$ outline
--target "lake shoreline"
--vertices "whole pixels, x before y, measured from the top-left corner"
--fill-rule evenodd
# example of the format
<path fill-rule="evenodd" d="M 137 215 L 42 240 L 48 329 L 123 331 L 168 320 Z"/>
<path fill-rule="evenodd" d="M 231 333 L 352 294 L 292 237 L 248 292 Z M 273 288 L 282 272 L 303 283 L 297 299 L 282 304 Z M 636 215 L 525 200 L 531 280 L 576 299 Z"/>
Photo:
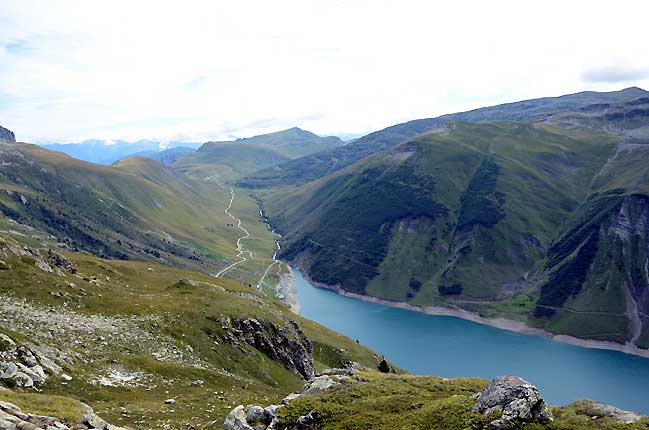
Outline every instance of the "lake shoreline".
<path fill-rule="evenodd" d="M 329 285 L 312 280 L 300 261 L 294 261 L 290 263 L 284 262 L 292 269 L 297 269 L 308 282 L 315 287 L 333 291 L 342 296 L 395 308 L 422 313 L 433 316 L 445 316 L 454 317 L 503 330 L 529 335 L 541 336 L 554 341 L 584 348 L 616 351 L 649 359 L 649 350 L 640 348 L 633 345 L 623 344 L 607 341 L 588 340 L 566 335 L 555 334 L 542 329 L 532 327 L 523 322 L 504 318 L 486 318 L 468 310 L 435 306 L 421 307 L 402 302 L 391 301 L 370 296 L 349 292 L 338 286 Z M 297 293 L 294 298 L 297 302 Z"/>
<path fill-rule="evenodd" d="M 283 273 L 279 274 L 279 283 L 276 288 L 277 292 L 283 295 L 283 301 L 293 313 L 300 315 L 300 304 L 298 300 L 297 293 L 295 286 L 295 276 L 293 272 L 293 268 L 284 262 L 289 271 L 287 274 Z"/>

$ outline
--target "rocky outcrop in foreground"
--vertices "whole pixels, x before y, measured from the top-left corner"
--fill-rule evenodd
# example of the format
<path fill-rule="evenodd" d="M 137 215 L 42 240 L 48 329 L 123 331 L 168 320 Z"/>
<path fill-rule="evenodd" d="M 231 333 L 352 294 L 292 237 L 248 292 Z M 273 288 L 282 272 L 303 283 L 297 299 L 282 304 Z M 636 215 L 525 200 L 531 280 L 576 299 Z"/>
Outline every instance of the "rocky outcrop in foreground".
<path fill-rule="evenodd" d="M 15 136 L 13 132 L 1 126 L 0 127 L 0 141 L 3 141 L 11 143 L 15 143 L 16 141 Z"/>
<path fill-rule="evenodd" d="M 96 429 L 101 430 L 124 430 L 120 427 L 114 426 L 106 422 L 94 413 L 92 409 L 84 404 L 84 413 L 77 423 L 67 423 L 61 418 L 32 414 L 23 412 L 19 407 L 11 403 L 0 401 L 0 430 L 25 430 L 46 429 L 67 430 L 71 428 L 82 430 Z"/>
<path fill-rule="evenodd" d="M 549 407 L 542 398 L 537 388 L 526 380 L 515 376 L 504 376 L 495 378 L 485 390 L 478 395 L 473 411 L 485 414 L 500 413 L 502 417 L 488 424 L 487 429 L 511 429 L 516 428 L 518 423 L 531 421 L 548 422 L 553 420 Z"/>
<path fill-rule="evenodd" d="M 58 376 L 65 380 L 72 379 L 67 375 L 62 372 L 62 367 L 53 360 L 47 357 L 42 350 L 34 346 L 20 345 L 19 347 L 14 340 L 7 336 L 0 333 L 0 380 L 9 386 L 13 386 L 25 388 L 30 388 L 43 383 L 51 376 Z"/>
<path fill-rule="evenodd" d="M 272 405 L 265 407 L 254 405 L 243 406 L 239 405 L 230 412 L 222 426 L 223 430 L 272 430 L 279 429 L 281 424 L 277 415 L 277 410 L 283 407 L 291 401 L 299 397 L 306 396 L 316 395 L 325 391 L 334 386 L 350 380 L 354 370 L 350 369 L 331 369 L 313 378 L 306 383 L 303 389 L 299 392 L 289 394 L 280 404 Z M 301 430 L 307 430 L 313 428 L 314 421 L 311 413 L 298 419 Z"/>
<path fill-rule="evenodd" d="M 637 413 L 620 409 L 603 403 L 597 402 L 592 402 L 591 405 L 594 409 L 601 413 L 604 416 L 611 417 L 624 424 L 628 424 L 636 422 L 646 417 L 647 416 Z"/>
<path fill-rule="evenodd" d="M 306 381 L 315 376 L 315 372 L 311 342 L 301 330 L 296 322 L 291 320 L 285 326 L 281 327 L 271 321 L 260 320 L 256 319 L 226 318 L 220 321 L 222 329 L 226 331 L 225 341 L 232 344 L 237 345 L 242 341 L 264 353 L 273 360 L 281 363 L 289 370 L 302 376 Z"/>

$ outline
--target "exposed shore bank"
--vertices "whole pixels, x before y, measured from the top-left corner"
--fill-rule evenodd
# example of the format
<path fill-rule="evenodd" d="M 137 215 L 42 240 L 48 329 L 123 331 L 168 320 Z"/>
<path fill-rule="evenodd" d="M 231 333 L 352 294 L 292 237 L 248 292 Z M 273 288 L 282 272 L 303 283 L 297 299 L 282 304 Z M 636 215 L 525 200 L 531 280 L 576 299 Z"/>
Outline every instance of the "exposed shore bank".
<path fill-rule="evenodd" d="M 400 302 L 391 301 L 350 292 L 343 289 L 338 286 L 333 286 L 313 281 L 299 261 L 291 263 L 313 286 L 333 291 L 343 296 L 364 301 L 435 316 L 451 316 L 500 329 L 530 335 L 542 336 L 551 340 L 585 348 L 609 350 L 617 351 L 646 358 L 649 358 L 649 350 L 640 348 L 634 345 L 623 344 L 607 341 L 600 341 L 577 338 L 572 336 L 555 334 L 541 329 L 529 326 L 523 322 L 504 318 L 486 318 L 472 312 L 458 308 L 450 308 L 434 306 L 422 307 Z M 284 263 L 290 267 L 289 263 Z"/>
<path fill-rule="evenodd" d="M 294 286 L 295 278 L 292 267 L 284 262 L 280 262 L 288 268 L 289 272 L 287 273 L 281 273 L 279 276 L 279 282 L 276 288 L 277 293 L 281 294 L 283 297 L 282 301 L 287 305 L 292 312 L 299 315 L 300 311 L 300 306 L 297 295 L 297 291 Z"/>

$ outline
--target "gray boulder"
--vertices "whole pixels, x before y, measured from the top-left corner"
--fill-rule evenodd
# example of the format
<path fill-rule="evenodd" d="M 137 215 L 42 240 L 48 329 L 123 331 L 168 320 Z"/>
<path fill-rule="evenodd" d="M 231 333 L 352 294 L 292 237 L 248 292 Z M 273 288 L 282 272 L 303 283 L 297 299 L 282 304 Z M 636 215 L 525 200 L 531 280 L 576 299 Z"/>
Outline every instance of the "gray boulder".
<path fill-rule="evenodd" d="M 256 423 L 260 423 L 268 421 L 268 417 L 265 409 L 260 406 L 252 405 L 254 406 L 248 406 L 246 412 L 246 418 L 247 422 L 252 424 Z"/>
<path fill-rule="evenodd" d="M 230 412 L 227 417 L 223 425 L 223 430 L 254 430 L 248 423 L 246 417 L 246 413 L 245 409 L 243 405 L 239 405 Z"/>
<path fill-rule="evenodd" d="M 13 379 L 17 387 L 30 388 L 34 386 L 34 383 L 32 379 L 26 374 L 22 372 L 18 372 L 12 379 Z"/>
<path fill-rule="evenodd" d="M 21 362 L 25 365 L 29 367 L 33 367 L 38 365 L 38 361 L 34 355 L 29 349 L 24 346 L 20 346 L 17 350 L 18 356 Z"/>
<path fill-rule="evenodd" d="M 311 380 L 306 384 L 304 389 L 301 394 L 304 395 L 315 395 L 327 390 L 333 386 L 340 384 L 340 377 L 323 375 L 316 377 Z"/>
<path fill-rule="evenodd" d="M 315 428 L 315 424 L 314 411 L 311 411 L 309 414 L 302 416 L 299 417 L 297 421 L 297 429 L 300 430 L 312 430 Z"/>
<path fill-rule="evenodd" d="M 17 365 L 15 363 L 9 362 L 5 362 L 7 363 L 0 363 L 0 379 L 9 379 L 14 378 L 17 374 L 19 370 Z"/>
<path fill-rule="evenodd" d="M 548 422 L 553 420 L 549 407 L 543 399 L 535 386 L 522 378 L 513 376 L 502 376 L 494 379 L 484 391 L 480 393 L 472 410 L 484 414 L 500 412 L 502 417 L 488 424 L 486 428 L 495 430 L 516 428 L 518 423 L 531 421 Z"/>

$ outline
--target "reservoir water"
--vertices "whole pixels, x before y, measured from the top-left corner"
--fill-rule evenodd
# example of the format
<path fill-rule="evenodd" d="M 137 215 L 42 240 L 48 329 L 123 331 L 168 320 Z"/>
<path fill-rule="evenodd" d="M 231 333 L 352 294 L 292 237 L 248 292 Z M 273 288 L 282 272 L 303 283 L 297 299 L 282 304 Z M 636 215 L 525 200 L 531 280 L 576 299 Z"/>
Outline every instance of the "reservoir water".
<path fill-rule="evenodd" d="M 535 384 L 548 402 L 554 405 L 563 405 L 579 399 L 590 398 L 628 410 L 649 414 L 649 359 L 612 351 L 582 348 L 553 341 L 540 336 L 526 335 L 490 327 L 453 317 L 427 315 L 344 297 L 332 291 L 314 287 L 294 268 L 296 286 L 301 315 L 348 336 L 384 355 L 395 364 L 415 374 L 449 377 L 475 377 L 490 378 L 507 374 L 521 376 Z"/>

